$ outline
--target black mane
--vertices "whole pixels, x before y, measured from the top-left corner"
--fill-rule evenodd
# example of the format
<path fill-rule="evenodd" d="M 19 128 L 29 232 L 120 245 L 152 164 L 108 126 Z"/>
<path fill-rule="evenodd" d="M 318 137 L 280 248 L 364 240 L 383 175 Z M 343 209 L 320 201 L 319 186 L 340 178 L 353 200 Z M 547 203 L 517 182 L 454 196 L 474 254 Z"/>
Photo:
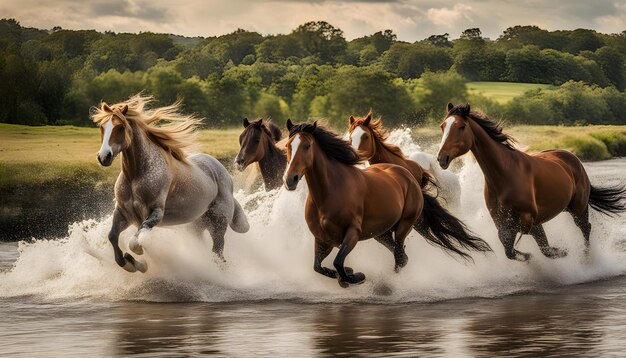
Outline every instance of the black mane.
<path fill-rule="evenodd" d="M 282 134 L 280 128 L 269 119 L 260 118 L 260 119 L 250 122 L 250 124 L 264 131 L 276 142 L 280 141 L 282 138 Z"/>
<path fill-rule="evenodd" d="M 458 105 L 453 107 L 448 113 L 450 115 L 458 115 L 465 118 L 469 118 L 482 127 L 489 136 L 496 141 L 501 143 L 511 150 L 516 150 L 515 146 L 516 140 L 508 134 L 504 133 L 502 126 L 503 121 L 497 122 L 487 117 L 487 115 L 481 112 L 469 112 L 469 105 L 465 104 L 466 105 Z"/>
<path fill-rule="evenodd" d="M 271 135 L 271 136 L 274 140 L 276 142 L 280 141 L 282 138 L 282 133 L 279 127 L 274 123 L 270 120 L 265 120 L 264 125 L 269 131 Z"/>
<path fill-rule="evenodd" d="M 313 124 L 301 123 L 293 126 L 289 133 L 289 138 L 299 132 L 303 132 L 311 134 L 322 150 L 327 156 L 345 164 L 352 165 L 357 164 L 360 162 L 358 153 L 353 149 L 351 145 L 340 136 L 334 133 L 330 130 L 322 126 Z"/>

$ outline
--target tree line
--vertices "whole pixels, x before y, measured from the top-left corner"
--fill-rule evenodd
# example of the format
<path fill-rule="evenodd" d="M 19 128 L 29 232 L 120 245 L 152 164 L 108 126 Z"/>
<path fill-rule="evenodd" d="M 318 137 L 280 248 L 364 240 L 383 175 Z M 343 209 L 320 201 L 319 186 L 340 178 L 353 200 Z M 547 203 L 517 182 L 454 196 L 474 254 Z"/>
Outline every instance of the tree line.
<path fill-rule="evenodd" d="M 36 125 L 49 124 L 90 125 L 88 109 L 102 100 L 113 103 L 142 90 L 155 97 L 157 104 L 166 104 L 181 99 L 186 110 L 204 118 L 207 127 L 239 125 L 242 117 L 271 117 L 280 122 L 290 117 L 300 120 L 319 117 L 328 119 L 332 124 L 341 125 L 348 114 L 361 114 L 372 109 L 390 124 L 417 124 L 442 115 L 442 106 L 449 101 L 468 101 L 510 121 L 547 124 L 626 123 L 626 66 L 626 31 L 619 34 L 604 34 L 591 30 L 549 31 L 533 26 L 517 26 L 506 29 L 496 40 L 484 38 L 479 28 L 467 29 L 454 41 L 449 34 L 434 35 L 413 43 L 399 41 L 393 31 L 387 30 L 347 41 L 341 30 L 325 22 L 307 22 L 287 34 L 263 35 L 241 29 L 219 37 L 195 38 L 145 32 L 137 34 L 65 30 L 58 27 L 48 30 L 23 27 L 15 19 L 1 19 L 0 24 L 0 122 Z M 466 81 L 507 81 L 559 85 L 557 90 L 529 92 L 503 106 L 479 95 L 468 94 Z"/>

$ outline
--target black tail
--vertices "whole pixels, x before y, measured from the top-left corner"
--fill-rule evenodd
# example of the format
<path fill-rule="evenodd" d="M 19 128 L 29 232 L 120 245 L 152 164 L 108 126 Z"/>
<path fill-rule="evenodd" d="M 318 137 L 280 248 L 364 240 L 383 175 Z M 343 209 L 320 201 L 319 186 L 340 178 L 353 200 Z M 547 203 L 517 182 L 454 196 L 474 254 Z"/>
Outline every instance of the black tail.
<path fill-rule="evenodd" d="M 434 197 L 424 193 L 424 207 L 420 219 L 414 228 L 430 243 L 440 247 L 447 252 L 456 253 L 464 259 L 469 261 L 473 261 L 471 257 L 464 250 L 480 251 L 481 252 L 492 251 L 489 245 L 483 240 L 473 235 L 462 222 L 445 209 Z"/>
<path fill-rule="evenodd" d="M 619 213 L 626 212 L 626 189 L 624 186 L 618 185 L 610 187 L 599 188 L 592 185 L 590 193 L 589 204 L 593 209 L 607 216 L 614 216 Z"/>

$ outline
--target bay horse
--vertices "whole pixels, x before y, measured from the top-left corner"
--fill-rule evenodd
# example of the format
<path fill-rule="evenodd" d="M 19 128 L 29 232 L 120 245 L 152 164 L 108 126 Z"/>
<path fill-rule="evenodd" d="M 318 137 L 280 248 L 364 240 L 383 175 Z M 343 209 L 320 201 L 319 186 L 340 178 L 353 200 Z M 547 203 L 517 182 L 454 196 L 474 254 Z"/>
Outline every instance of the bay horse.
<path fill-rule="evenodd" d="M 411 172 L 419 182 L 423 184 L 423 190 L 430 179 L 434 179 L 437 194 L 448 204 L 455 206 L 459 205 L 461 187 L 457 176 L 453 173 L 441 170 L 435 157 L 429 154 L 421 152 L 415 153 L 407 159 L 399 147 L 387 142 L 389 134 L 383 126 L 382 118 L 374 119 L 371 110 L 365 118 L 350 116 L 348 130 L 349 140 L 355 150 L 360 154 L 361 158 L 373 164 L 378 163 L 391 163 L 403 166 Z"/>
<path fill-rule="evenodd" d="M 463 222 L 457 218 L 442 206 L 436 198 L 426 192 L 429 184 L 433 181 L 432 177 L 417 163 L 406 158 L 399 147 L 386 142 L 388 135 L 382 126 L 381 119 L 373 120 L 371 111 L 365 118 L 356 118 L 350 116 L 349 137 L 352 147 L 359 153 L 361 160 L 369 160 L 370 164 L 388 163 L 401 166 L 408 170 L 420 184 L 425 208 L 415 226 L 416 230 L 429 241 L 461 255 L 462 251 L 455 249 L 455 242 L 466 248 L 478 251 L 490 251 L 489 247 L 486 243 L 469 232 Z"/>
<path fill-rule="evenodd" d="M 532 235 L 544 256 L 551 258 L 565 257 L 567 253 L 565 250 L 550 246 L 542 225 L 564 211 L 570 212 L 584 236 L 586 251 L 588 252 L 591 227 L 589 220 L 589 206 L 607 216 L 626 211 L 626 204 L 623 200 L 626 192 L 624 187 L 599 187 L 591 185 L 587 174 L 580 160 L 569 151 L 552 149 L 529 155 L 515 148 L 515 139 L 503 132 L 501 124 L 490 119 L 483 113 L 470 111 L 469 104 L 455 106 L 449 102 L 446 109 L 447 114 L 441 125 L 442 137 L 438 160 L 442 168 L 446 169 L 452 160 L 470 151 L 475 157 L 485 177 L 484 195 L 487 207 L 498 231 L 498 235 L 508 258 L 526 262 L 532 255 L 517 251 L 514 246 L 517 233 Z"/>
<path fill-rule="evenodd" d="M 421 214 L 424 201 L 419 184 L 409 170 L 393 164 L 374 164 L 362 170 L 354 165 L 360 162 L 358 153 L 341 137 L 316 123 L 295 125 L 288 119 L 289 139 L 287 145 L 288 164 L 283 178 L 286 190 L 295 190 L 299 182 L 304 176 L 309 190 L 305 206 L 305 218 L 308 226 L 315 239 L 314 271 L 328 277 L 338 278 L 341 286 L 360 283 L 365 279 L 365 275 L 344 266 L 345 259 L 359 241 L 373 237 L 394 253 L 396 272 L 409 262 L 404 247 L 404 241 Z M 474 238 L 470 241 L 458 243 L 460 247 L 486 250 L 489 246 L 480 239 Z M 333 263 L 336 270 L 323 267 L 322 262 L 330 253 L 333 247 L 338 247 L 339 251 Z M 469 257 L 466 253 L 449 242 L 451 248 L 441 244 L 436 238 L 426 237 L 441 246 L 464 257 Z"/>
<path fill-rule="evenodd" d="M 243 121 L 244 130 L 239 137 L 240 150 L 235 160 L 235 165 L 239 171 L 244 171 L 248 165 L 258 162 L 266 190 L 270 190 L 278 188 L 282 186 L 282 175 L 284 172 L 286 164 L 286 155 L 283 149 L 276 144 L 282 139 L 282 134 L 279 127 L 270 121 L 261 119 L 250 122 L 246 117 Z"/>
<path fill-rule="evenodd" d="M 137 94 L 127 101 L 110 106 L 103 102 L 92 110 L 92 120 L 100 127 L 102 143 L 97 158 L 102 166 L 110 166 L 117 155 L 122 154 L 121 170 L 115 185 L 116 204 L 111 228 L 108 237 L 113 247 L 116 263 L 129 272 L 146 271 L 147 266 L 128 253 L 122 253 L 118 243 L 119 234 L 132 224 L 139 229 L 129 242 L 129 249 L 138 255 L 143 254 L 142 242 L 153 227 L 191 223 L 200 236 L 205 230 L 209 231 L 213 240 L 213 252 L 223 260 L 224 237 L 228 224 L 236 233 L 248 232 L 249 226 L 245 213 L 233 195 L 232 179 L 222 164 L 214 158 L 205 154 L 188 155 L 186 151 L 195 146 L 194 131 L 201 120 L 179 113 L 179 102 L 169 106 L 149 110 L 145 107 L 151 102 L 151 98 Z"/>

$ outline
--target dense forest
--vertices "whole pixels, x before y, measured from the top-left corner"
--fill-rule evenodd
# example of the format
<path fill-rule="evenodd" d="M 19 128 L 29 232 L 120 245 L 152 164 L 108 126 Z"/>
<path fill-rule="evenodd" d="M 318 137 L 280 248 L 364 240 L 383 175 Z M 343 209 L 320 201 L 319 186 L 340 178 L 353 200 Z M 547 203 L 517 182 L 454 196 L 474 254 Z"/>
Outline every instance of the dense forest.
<path fill-rule="evenodd" d="M 218 37 L 194 38 L 144 32 L 137 34 L 65 30 L 58 27 L 48 30 L 23 27 L 15 19 L 2 19 L 0 23 L 0 122 L 37 125 L 48 124 L 89 125 L 89 108 L 101 101 L 116 102 L 142 90 L 154 96 L 159 105 L 182 99 L 186 110 L 204 118 L 208 127 L 239 125 L 242 117 L 271 117 L 280 122 L 289 117 L 301 120 L 313 117 L 327 118 L 332 124 L 341 125 L 350 114 L 361 114 L 372 109 L 390 124 L 416 124 L 441 117 L 444 105 L 449 101 L 467 101 L 491 114 L 515 122 L 546 124 L 626 123 L 626 31 L 619 34 L 603 34 L 591 30 L 549 31 L 533 26 L 517 26 L 507 29 L 495 40 L 484 38 L 478 28 L 467 29 L 454 41 L 449 34 L 434 35 L 412 43 L 398 41 L 391 29 L 348 41 L 341 30 L 325 22 L 311 22 L 301 25 L 288 34 L 267 35 L 241 30 Z M 530 91 L 506 104 L 500 104 L 478 95 L 468 94 L 466 81 L 502 81 L 553 84 L 555 89 Z"/>

